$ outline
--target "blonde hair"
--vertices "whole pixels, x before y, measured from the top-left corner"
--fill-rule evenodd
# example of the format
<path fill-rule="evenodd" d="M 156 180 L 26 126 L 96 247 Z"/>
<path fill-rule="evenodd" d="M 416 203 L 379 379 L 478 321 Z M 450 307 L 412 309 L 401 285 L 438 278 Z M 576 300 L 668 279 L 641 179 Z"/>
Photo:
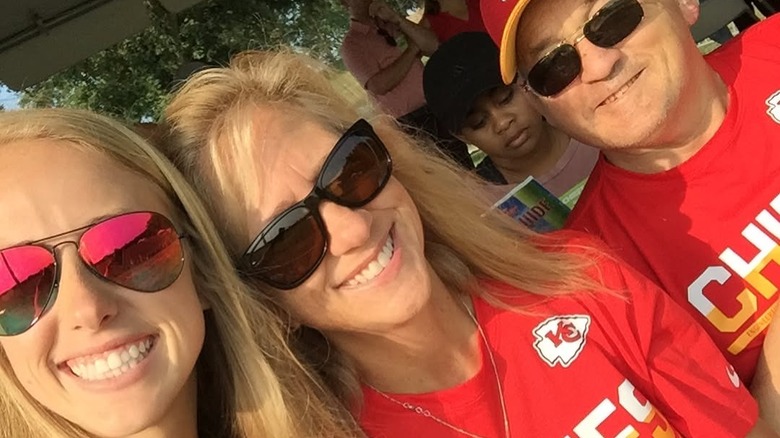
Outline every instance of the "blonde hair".
<path fill-rule="evenodd" d="M 81 149 L 100 153 L 156 184 L 167 196 L 177 213 L 174 220 L 188 236 L 188 259 L 192 262 L 194 280 L 199 296 L 211 307 L 206 313 L 206 338 L 197 366 L 198 390 L 198 426 L 203 435 L 238 438 L 271 437 L 339 437 L 362 436 L 351 416 L 321 383 L 316 374 L 308 372 L 287 346 L 285 329 L 271 301 L 259 295 L 240 281 L 215 227 L 196 193 L 164 155 L 129 129 L 110 119 L 88 112 L 76 110 L 39 109 L 0 113 L 0 145 L 20 140 L 50 139 L 68 142 Z M 15 377 L 5 354 L 0 353 L 0 437 L 17 438 L 64 437 L 91 437 L 89 433 L 48 410 L 29 395 Z"/>
<path fill-rule="evenodd" d="M 222 229 L 234 258 L 238 258 L 246 245 L 244 236 L 248 235 L 245 212 L 249 201 L 258 197 L 260 188 L 254 183 L 252 109 L 261 106 L 276 106 L 315 121 L 337 134 L 345 131 L 359 116 L 329 83 L 327 69 L 306 57 L 285 52 L 246 52 L 234 58 L 228 67 L 201 71 L 189 80 L 174 96 L 165 113 L 165 119 L 174 138 L 168 145 L 168 154 L 205 197 L 213 215 L 222 223 L 230 224 Z M 593 290 L 599 286 L 583 271 L 594 263 L 585 256 L 562 250 L 555 239 L 537 235 L 503 214 L 488 211 L 484 185 L 474 176 L 461 171 L 457 166 L 402 132 L 394 120 L 386 116 L 376 116 L 371 123 L 391 153 L 394 165 L 393 174 L 409 192 L 419 211 L 424 228 L 426 257 L 438 275 L 452 291 L 479 294 L 501 306 L 499 292 L 474 287 L 478 278 L 491 278 L 535 294 L 549 295 L 576 290 Z M 322 345 L 324 338 L 304 332 L 301 336 L 302 349 L 317 362 L 328 384 L 346 403 L 351 404 L 359 395 L 356 377 L 345 358 Z M 260 286 L 266 294 L 274 294 L 266 287 Z M 311 352 L 322 351 L 319 357 Z"/>

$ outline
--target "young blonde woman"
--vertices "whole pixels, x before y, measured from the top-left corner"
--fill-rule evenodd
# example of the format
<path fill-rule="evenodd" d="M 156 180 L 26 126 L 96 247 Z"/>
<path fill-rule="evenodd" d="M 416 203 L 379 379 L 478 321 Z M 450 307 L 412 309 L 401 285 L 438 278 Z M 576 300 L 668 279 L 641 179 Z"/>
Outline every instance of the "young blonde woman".
<path fill-rule="evenodd" d="M 0 438 L 80 437 L 245 438 L 352 437 L 359 433 L 350 416 L 299 363 L 288 349 L 277 312 L 239 281 L 212 222 L 194 192 L 162 154 L 125 127 L 101 116 L 74 110 L 26 110 L 0 114 L 0 368 Z"/>
<path fill-rule="evenodd" d="M 594 249 L 580 236 L 564 234 L 536 236 L 500 213 L 488 214 L 477 178 L 460 172 L 439 158 L 430 156 L 386 118 L 364 121 L 333 91 L 321 70 L 302 57 L 282 53 L 244 53 L 228 67 L 203 71 L 186 83 L 171 102 L 165 118 L 175 134 L 169 153 L 206 197 L 242 273 L 289 312 L 290 324 L 299 327 L 298 345 L 372 437 L 503 437 L 686 436 L 750 437 L 775 436 L 757 420 L 757 406 L 705 333 L 658 289 L 630 269 Z"/>

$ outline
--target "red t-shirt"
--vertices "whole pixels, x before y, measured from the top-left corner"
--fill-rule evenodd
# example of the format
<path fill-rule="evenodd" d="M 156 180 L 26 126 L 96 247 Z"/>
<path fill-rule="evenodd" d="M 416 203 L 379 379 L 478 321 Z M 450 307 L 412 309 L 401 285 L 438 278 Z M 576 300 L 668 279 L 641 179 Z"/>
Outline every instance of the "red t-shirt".
<path fill-rule="evenodd" d="M 487 32 L 482 19 L 479 0 L 466 0 L 469 16 L 467 21 L 462 20 L 446 12 L 441 12 L 435 15 L 427 15 L 425 16 L 431 28 L 436 35 L 440 43 L 443 43 L 459 33 L 466 32 Z"/>
<path fill-rule="evenodd" d="M 601 156 L 569 221 L 570 228 L 589 232 L 601 238 L 631 265 L 654 281 L 691 312 L 710 334 L 746 383 L 751 383 L 766 331 L 774 312 L 780 278 L 780 105 L 780 16 L 774 16 L 758 24 L 708 57 L 708 61 L 728 85 L 730 100 L 725 119 L 713 138 L 691 159 L 671 170 L 649 175 L 632 173 L 611 165 Z"/>
<path fill-rule="evenodd" d="M 473 301 L 477 318 L 485 333 L 500 376 L 512 437 L 570 438 L 603 436 L 638 437 L 744 437 L 758 420 L 757 405 L 707 334 L 678 306 L 649 281 L 627 266 L 604 259 L 597 267 L 606 286 L 617 293 L 580 294 L 544 299 L 494 283 L 482 283 L 503 295 L 510 294 L 518 297 L 510 303 L 523 306 L 529 313 L 523 314 L 497 308 L 478 298 Z M 397 400 L 427 409 L 435 416 L 470 433 L 485 437 L 503 437 L 503 420 L 493 366 L 483 348 L 481 371 L 459 386 L 432 393 L 413 395 L 390 394 Z M 360 423 L 370 438 L 426 437 L 431 438 L 459 438 L 463 435 L 436 421 L 406 409 L 364 386 L 364 407 L 360 417 Z"/>

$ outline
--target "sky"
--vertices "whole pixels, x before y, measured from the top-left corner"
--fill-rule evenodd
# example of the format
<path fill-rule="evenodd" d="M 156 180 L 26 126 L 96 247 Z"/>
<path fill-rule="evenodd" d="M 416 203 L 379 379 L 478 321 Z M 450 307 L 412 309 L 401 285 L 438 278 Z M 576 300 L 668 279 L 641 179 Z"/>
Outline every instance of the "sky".
<path fill-rule="evenodd" d="M 18 109 L 18 95 L 4 86 L 5 85 L 0 84 L 0 105 L 4 106 L 6 110 L 7 109 Z"/>

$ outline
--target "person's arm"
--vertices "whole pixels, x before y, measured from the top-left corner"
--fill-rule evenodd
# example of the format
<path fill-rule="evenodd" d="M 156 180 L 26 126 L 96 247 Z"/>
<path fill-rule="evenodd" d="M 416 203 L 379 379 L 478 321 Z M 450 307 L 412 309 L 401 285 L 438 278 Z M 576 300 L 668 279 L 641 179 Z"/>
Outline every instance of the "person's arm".
<path fill-rule="evenodd" d="M 764 340 L 763 348 L 750 389 L 759 404 L 760 414 L 772 428 L 780 433 L 780 362 L 780 323 L 773 321 Z"/>
<path fill-rule="evenodd" d="M 413 65 L 419 61 L 420 48 L 411 42 L 401 55 L 392 63 L 369 78 L 365 85 L 366 89 L 373 94 L 378 95 L 383 95 L 389 92 L 397 86 L 406 76 Z"/>
<path fill-rule="evenodd" d="M 429 56 L 438 49 L 439 43 L 437 36 L 431 29 L 423 24 L 415 23 L 403 17 L 381 0 L 374 0 L 369 7 L 369 14 L 376 19 L 395 25 L 406 37 L 409 42 L 412 42 L 420 48 L 422 54 Z"/>

